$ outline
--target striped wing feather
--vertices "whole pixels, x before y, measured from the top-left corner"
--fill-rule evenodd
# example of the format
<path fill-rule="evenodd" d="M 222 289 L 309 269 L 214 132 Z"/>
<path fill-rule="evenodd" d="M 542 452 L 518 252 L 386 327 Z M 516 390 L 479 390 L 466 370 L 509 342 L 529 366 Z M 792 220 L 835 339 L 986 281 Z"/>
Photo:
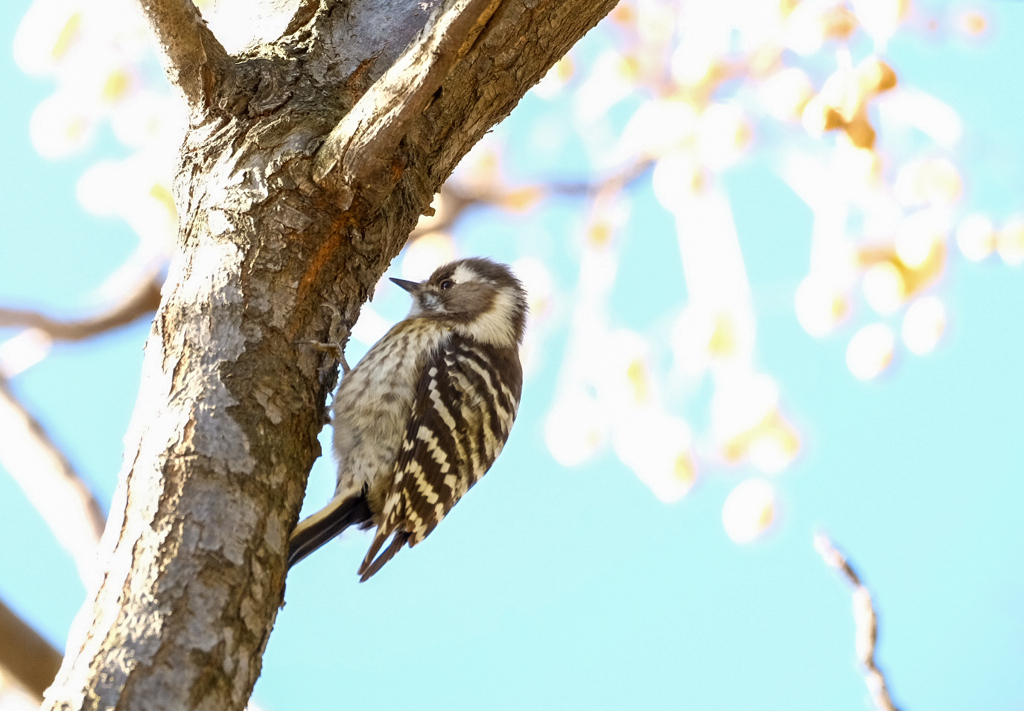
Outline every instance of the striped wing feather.
<path fill-rule="evenodd" d="M 518 407 L 522 377 L 517 354 L 506 352 L 454 335 L 431 356 L 418 383 L 413 414 L 396 463 L 392 486 L 385 501 L 381 522 L 369 551 L 359 570 L 363 580 L 371 576 L 404 545 L 414 546 L 429 534 L 473 484 L 485 474 L 500 452 L 508 436 Z M 393 533 L 395 539 L 378 557 L 378 551 Z"/>

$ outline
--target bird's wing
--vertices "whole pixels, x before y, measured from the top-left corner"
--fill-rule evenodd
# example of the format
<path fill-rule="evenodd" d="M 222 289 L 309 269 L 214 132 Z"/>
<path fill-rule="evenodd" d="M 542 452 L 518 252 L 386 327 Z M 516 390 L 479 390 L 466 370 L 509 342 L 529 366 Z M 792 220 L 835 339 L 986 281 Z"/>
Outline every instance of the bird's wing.
<path fill-rule="evenodd" d="M 405 544 L 413 547 L 427 536 L 466 492 L 491 466 L 507 439 L 517 411 L 522 386 L 522 373 L 517 354 L 477 343 L 454 335 L 431 356 L 417 385 L 413 416 L 404 438 L 395 467 L 393 482 L 384 504 L 382 520 L 369 551 L 359 570 L 363 580 L 371 576 Z M 393 533 L 394 541 L 378 556 L 378 551 Z"/>

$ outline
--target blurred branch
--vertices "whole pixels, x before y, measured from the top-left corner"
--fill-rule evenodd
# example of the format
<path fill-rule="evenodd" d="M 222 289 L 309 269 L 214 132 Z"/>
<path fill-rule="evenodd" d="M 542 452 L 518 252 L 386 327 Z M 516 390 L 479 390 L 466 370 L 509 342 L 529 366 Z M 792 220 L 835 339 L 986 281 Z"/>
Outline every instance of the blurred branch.
<path fill-rule="evenodd" d="M 0 462 L 23 490 L 29 500 L 46 522 L 62 547 L 73 557 L 80 576 L 87 587 L 97 570 L 95 556 L 106 518 L 102 508 L 90 490 L 40 424 L 14 395 L 4 379 L 0 378 L 0 458 Z"/>
<path fill-rule="evenodd" d="M 143 316 L 154 312 L 159 305 L 161 293 L 162 278 L 155 274 L 139 283 L 134 290 L 126 294 L 122 300 L 108 306 L 95 315 L 79 320 L 58 320 L 41 313 L 29 310 L 12 309 L 0 307 L 0 327 L 26 327 L 38 329 L 54 340 L 82 340 L 130 323 Z"/>
<path fill-rule="evenodd" d="M 215 97 L 232 67 L 227 52 L 208 27 L 192 0 L 139 0 L 139 6 L 148 20 L 159 46 L 165 72 L 171 85 L 179 88 L 193 112 L 207 113 L 215 104 Z"/>
<path fill-rule="evenodd" d="M 822 533 L 817 533 L 814 539 L 814 546 L 826 564 L 838 572 L 853 588 L 853 610 L 856 630 L 855 645 L 857 656 L 863 668 L 864 678 L 875 707 L 881 711 L 899 711 L 891 699 L 885 675 L 876 664 L 875 657 L 877 638 L 877 618 L 869 591 L 864 585 L 848 561 L 834 546 L 828 537 Z"/>
<path fill-rule="evenodd" d="M 413 240 L 427 233 L 449 230 L 468 208 L 478 205 L 509 206 L 535 202 L 552 196 L 579 197 L 592 197 L 604 192 L 616 192 L 629 186 L 649 171 L 655 162 L 653 158 L 639 159 L 619 171 L 599 180 L 559 182 L 524 186 L 516 188 L 476 187 L 449 182 L 443 185 L 439 193 L 439 207 L 434 215 L 423 217 L 409 238 Z"/>
<path fill-rule="evenodd" d="M 0 666 L 41 702 L 46 688 L 51 684 L 61 664 L 62 655 L 0 600 Z"/>

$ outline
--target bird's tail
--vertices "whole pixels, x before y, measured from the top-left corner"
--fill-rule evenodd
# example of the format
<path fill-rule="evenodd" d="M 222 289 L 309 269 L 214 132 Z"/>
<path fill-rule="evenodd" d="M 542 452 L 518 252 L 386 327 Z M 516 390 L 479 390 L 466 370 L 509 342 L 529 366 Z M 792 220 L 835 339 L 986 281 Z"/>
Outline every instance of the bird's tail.
<path fill-rule="evenodd" d="M 365 496 L 361 493 L 344 496 L 336 496 L 326 507 L 299 523 L 290 538 L 287 563 L 288 569 L 352 525 L 363 524 L 372 520 L 372 514 Z"/>

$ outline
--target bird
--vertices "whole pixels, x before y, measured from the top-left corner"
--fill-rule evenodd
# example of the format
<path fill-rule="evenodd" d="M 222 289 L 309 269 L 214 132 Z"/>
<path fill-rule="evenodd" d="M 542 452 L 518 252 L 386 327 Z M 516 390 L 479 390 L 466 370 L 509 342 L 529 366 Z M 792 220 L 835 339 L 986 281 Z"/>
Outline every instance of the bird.
<path fill-rule="evenodd" d="M 413 297 L 408 316 L 390 329 L 354 368 L 344 374 L 332 404 L 333 452 L 338 465 L 336 494 L 324 508 L 300 522 L 289 539 L 288 569 L 350 526 L 376 529 L 369 549 L 357 572 L 362 582 L 370 578 L 404 546 L 412 547 L 424 540 L 473 485 L 488 471 L 507 441 L 520 404 L 523 380 L 520 352 L 528 311 L 526 290 L 507 265 L 476 256 L 443 264 L 424 282 L 390 279 Z"/>

